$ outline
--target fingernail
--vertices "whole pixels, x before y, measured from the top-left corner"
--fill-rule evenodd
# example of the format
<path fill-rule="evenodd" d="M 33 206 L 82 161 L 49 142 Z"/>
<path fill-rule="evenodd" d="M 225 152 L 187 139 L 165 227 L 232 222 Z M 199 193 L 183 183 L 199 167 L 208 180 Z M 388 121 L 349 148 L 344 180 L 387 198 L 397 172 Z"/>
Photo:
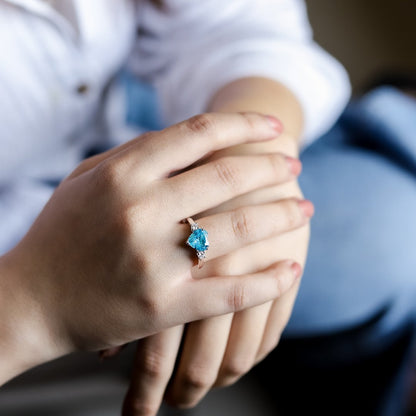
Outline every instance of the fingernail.
<path fill-rule="evenodd" d="M 295 277 L 295 278 L 299 278 L 300 277 L 302 272 L 302 268 L 299 263 L 295 262 L 293 262 L 291 266 L 290 266 L 292 270 Z"/>
<path fill-rule="evenodd" d="M 283 130 L 283 126 L 281 122 L 276 117 L 269 115 L 267 115 L 266 118 L 273 129 L 279 133 L 281 133 Z"/>
<path fill-rule="evenodd" d="M 299 206 L 302 211 L 307 218 L 311 218 L 314 214 L 314 206 L 312 202 L 308 200 L 302 200 L 298 201 Z"/>
<path fill-rule="evenodd" d="M 294 158 L 287 156 L 286 155 L 287 164 L 288 162 L 290 172 L 294 175 L 297 176 L 301 173 L 302 168 L 302 164 L 299 159 Z"/>

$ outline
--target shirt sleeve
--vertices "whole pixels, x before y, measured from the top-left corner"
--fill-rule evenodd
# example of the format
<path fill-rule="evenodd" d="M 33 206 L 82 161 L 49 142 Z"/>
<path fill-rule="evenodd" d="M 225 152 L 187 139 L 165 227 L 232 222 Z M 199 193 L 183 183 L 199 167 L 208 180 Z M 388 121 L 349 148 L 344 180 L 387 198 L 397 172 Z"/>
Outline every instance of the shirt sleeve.
<path fill-rule="evenodd" d="M 144 1 L 138 11 L 139 25 L 139 34 L 131 60 L 131 67 L 137 75 L 155 85 L 160 101 L 161 113 L 165 123 L 174 123 L 206 110 L 209 101 L 220 88 L 237 79 L 249 76 L 261 76 L 277 80 L 289 88 L 297 97 L 303 109 L 305 124 L 302 141 L 304 146 L 327 130 L 341 113 L 350 95 L 350 89 L 348 77 L 342 65 L 314 42 L 304 2 L 297 0 L 206 0 L 202 1 L 188 0 L 164 0 L 165 6 L 162 10 Z"/>

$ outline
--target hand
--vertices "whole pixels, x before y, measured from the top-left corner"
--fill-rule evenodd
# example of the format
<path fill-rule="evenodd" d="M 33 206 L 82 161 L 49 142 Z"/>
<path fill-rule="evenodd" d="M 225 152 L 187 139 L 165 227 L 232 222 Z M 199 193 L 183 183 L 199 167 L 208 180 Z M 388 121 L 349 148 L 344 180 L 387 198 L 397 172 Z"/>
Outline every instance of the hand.
<path fill-rule="evenodd" d="M 170 404 L 182 407 L 191 407 L 201 400 L 212 386 L 225 386 L 233 383 L 276 347 L 282 332 L 288 321 L 299 286 L 295 284 L 289 291 L 273 303 L 269 303 L 235 314 L 231 314 L 191 323 L 187 327 L 183 341 L 183 327 L 176 327 L 140 341 L 138 347 L 131 385 L 125 400 L 123 414 L 127 416 L 144 414 L 155 415 L 164 395 Z M 200 271 L 200 276 L 208 275 L 215 271 L 227 275 L 245 273 L 266 267 L 276 261 L 288 258 L 295 258 L 302 266 L 305 262 L 310 228 L 306 225 L 287 233 L 281 234 L 242 248 L 220 258 L 211 261 Z M 303 197 L 294 177 L 301 172 L 300 161 L 292 160 L 293 181 L 284 184 L 257 190 L 227 202 L 204 214 L 211 214 L 249 205 L 255 206 L 290 197 Z M 257 215 L 257 221 L 248 220 L 247 227 L 252 230 L 260 226 L 264 217 Z M 215 154 L 215 158 L 237 153 L 242 153 L 240 149 L 227 149 Z M 302 203 L 307 218 L 313 215 L 313 207 L 308 201 Z M 183 344 L 180 356 L 176 357 L 182 340 Z M 175 361 L 177 359 L 177 369 L 172 378 Z"/>
<path fill-rule="evenodd" d="M 266 117 L 255 114 L 210 114 L 196 117 L 160 132 L 150 133 L 121 147 L 85 161 L 60 185 L 24 239 L 2 260 L 18 268 L 19 288 L 27 290 L 30 305 L 26 306 L 25 316 L 36 310 L 36 325 L 44 323 L 45 343 L 59 355 L 75 350 L 95 350 L 113 347 L 191 321 L 232 312 L 263 303 L 281 295 L 291 288 L 300 273 L 299 266 L 290 261 L 276 263 L 262 271 L 226 278 L 211 273 L 208 278 L 195 279 L 195 254 L 183 244 L 190 232 L 188 224 L 180 224 L 181 220 L 253 190 L 293 179 L 288 159 L 280 154 L 222 158 L 171 177 L 172 172 L 180 171 L 208 154 L 230 145 L 272 139 L 278 134 Z M 225 212 L 200 218 L 199 224 L 209 231 L 211 244 L 207 259 L 211 261 L 244 246 L 305 224 L 308 220 L 302 215 L 296 200 Z M 248 234 L 243 233 L 244 219 L 254 221 L 258 215 L 263 216 L 262 226 Z"/>

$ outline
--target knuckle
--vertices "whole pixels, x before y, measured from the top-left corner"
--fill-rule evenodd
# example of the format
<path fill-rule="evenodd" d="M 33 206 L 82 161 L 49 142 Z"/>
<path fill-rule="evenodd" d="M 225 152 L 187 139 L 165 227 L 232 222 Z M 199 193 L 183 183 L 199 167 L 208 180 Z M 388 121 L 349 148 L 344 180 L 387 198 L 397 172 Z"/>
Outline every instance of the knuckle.
<path fill-rule="evenodd" d="M 286 267 L 281 268 L 279 264 L 272 268 L 272 272 L 274 276 L 275 290 L 272 296 L 275 300 L 281 297 L 287 293 L 291 291 L 291 290 L 295 284 L 293 278 L 293 272 Z"/>
<path fill-rule="evenodd" d="M 251 218 L 246 209 L 242 208 L 235 210 L 232 214 L 231 219 L 233 231 L 237 238 L 244 241 L 249 239 L 252 234 L 255 228 Z"/>
<path fill-rule="evenodd" d="M 258 115 L 254 113 L 246 112 L 242 112 L 238 113 L 240 114 L 247 126 L 250 130 L 256 130 L 256 129 L 258 125 Z"/>
<path fill-rule="evenodd" d="M 231 157 L 219 159 L 214 162 L 214 166 L 218 179 L 228 188 L 235 192 L 240 188 L 241 184 L 241 177 Z"/>
<path fill-rule="evenodd" d="M 148 287 L 146 291 L 145 289 L 146 294 L 140 294 L 138 302 L 139 303 L 139 307 L 142 313 L 149 318 L 149 321 L 157 324 L 162 316 L 164 311 L 162 303 L 158 297 L 151 294 L 156 292 Z M 155 356 L 148 359 L 151 360 L 153 359 L 154 363 L 157 363 Z"/>
<path fill-rule="evenodd" d="M 246 355 L 236 355 L 230 359 L 226 360 L 223 366 L 221 371 L 222 375 L 226 380 L 230 380 L 230 384 L 231 383 L 245 374 L 249 372 L 254 362 L 252 358 Z"/>
<path fill-rule="evenodd" d="M 287 177 L 288 168 L 287 167 L 287 163 L 282 155 L 270 154 L 266 155 L 265 155 L 271 168 L 271 171 L 273 175 L 273 180 L 274 182 L 278 182 Z"/>
<path fill-rule="evenodd" d="M 285 224 L 287 228 L 291 229 L 295 227 L 299 224 L 300 220 L 300 214 L 299 209 L 297 206 L 296 202 L 292 201 L 285 201 L 283 204 L 283 211 L 285 220 Z"/>
<path fill-rule="evenodd" d="M 213 374 L 210 370 L 198 367 L 199 366 L 193 366 L 192 368 L 188 368 L 184 373 L 181 378 L 181 383 L 185 389 L 199 390 L 203 391 L 209 389 L 214 383 L 216 378 L 216 374 Z M 194 403 L 193 401 L 188 403 L 190 405 Z"/>
<path fill-rule="evenodd" d="M 232 312 L 236 312 L 241 310 L 244 309 L 247 303 L 247 294 L 245 288 L 242 284 L 238 283 L 233 286 L 233 287 L 228 298 L 228 304 Z"/>
<path fill-rule="evenodd" d="M 119 189 L 123 176 L 123 172 L 122 165 L 117 161 L 108 159 L 101 162 L 96 168 L 94 172 L 98 184 L 102 184 L 106 189 L 115 190 Z"/>
<path fill-rule="evenodd" d="M 215 131 L 215 123 L 212 115 L 204 113 L 205 114 L 200 114 L 193 117 L 186 121 L 185 124 L 186 128 L 190 131 L 198 134 L 205 133 L 209 131 Z"/>
<path fill-rule="evenodd" d="M 148 378 L 155 379 L 159 379 L 164 377 L 167 371 L 166 366 L 167 361 L 165 356 L 159 350 L 155 349 L 151 349 L 147 348 L 144 352 L 143 357 L 140 368 L 142 374 Z"/>

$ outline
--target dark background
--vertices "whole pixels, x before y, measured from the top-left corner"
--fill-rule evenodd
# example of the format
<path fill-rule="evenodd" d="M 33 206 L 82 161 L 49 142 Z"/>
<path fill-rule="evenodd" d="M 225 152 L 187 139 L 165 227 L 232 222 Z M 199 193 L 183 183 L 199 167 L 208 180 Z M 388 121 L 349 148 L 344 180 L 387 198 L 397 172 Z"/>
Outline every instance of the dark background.
<path fill-rule="evenodd" d="M 317 42 L 343 63 L 349 72 L 355 93 L 359 91 L 375 78 L 386 72 L 402 72 L 416 75 L 416 1 L 412 0 L 307 0 L 309 15 Z"/>

